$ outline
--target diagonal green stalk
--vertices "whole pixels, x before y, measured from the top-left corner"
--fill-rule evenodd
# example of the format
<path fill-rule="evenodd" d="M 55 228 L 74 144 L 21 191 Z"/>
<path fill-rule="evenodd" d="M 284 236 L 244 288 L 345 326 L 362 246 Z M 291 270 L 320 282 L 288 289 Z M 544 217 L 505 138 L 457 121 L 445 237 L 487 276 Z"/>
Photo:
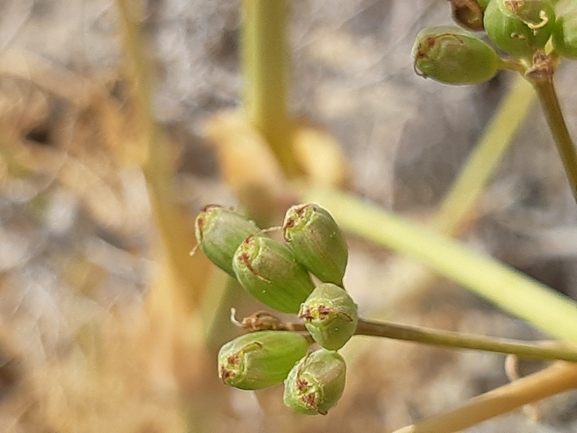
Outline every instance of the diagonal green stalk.
<path fill-rule="evenodd" d="M 498 168 L 503 156 L 510 147 L 517 132 L 521 126 L 536 99 L 535 90 L 522 76 L 516 76 L 507 93 L 500 102 L 490 122 L 453 183 L 432 219 L 431 226 L 438 231 L 451 236 L 456 236 L 463 232 L 477 214 L 475 211 L 486 187 Z M 437 277 L 424 267 L 400 257 L 396 257 L 387 264 L 392 287 L 388 297 L 389 303 L 384 306 L 376 306 L 366 313 L 369 317 L 378 318 L 388 315 L 394 310 L 396 305 L 406 302 L 407 298 L 417 296 L 433 284 Z"/>
<path fill-rule="evenodd" d="M 553 291 L 544 285 L 491 258 L 473 251 L 456 241 L 448 237 L 411 223 L 349 194 L 329 189 L 310 189 L 305 195 L 305 200 L 318 203 L 328 209 L 343 229 L 385 247 L 390 248 L 421 262 L 431 269 L 495 303 L 503 309 L 528 321 L 541 330 L 557 338 L 572 342 L 577 342 L 577 305 L 569 299 Z"/>
<path fill-rule="evenodd" d="M 552 134 L 556 144 L 575 200 L 577 201 L 577 153 L 568 131 L 552 79 L 548 79 L 532 83 L 537 93 L 544 111 Z"/>
<path fill-rule="evenodd" d="M 570 348 L 538 345 L 520 341 L 488 337 L 449 331 L 431 329 L 413 326 L 403 325 L 387 322 L 380 322 L 360 319 L 355 334 L 369 336 L 416 342 L 422 344 L 439 346 L 457 349 L 466 349 L 484 351 L 515 355 L 522 357 L 552 360 L 559 360 L 577 362 L 577 350 Z"/>
<path fill-rule="evenodd" d="M 457 234 L 470 216 L 477 204 L 487 184 L 498 168 L 504 154 L 508 150 L 513 139 L 535 100 L 535 95 L 527 81 L 521 77 L 516 77 L 509 91 L 501 102 L 490 123 L 463 167 L 437 211 L 433 221 L 433 227 L 442 232 L 453 235 Z"/>

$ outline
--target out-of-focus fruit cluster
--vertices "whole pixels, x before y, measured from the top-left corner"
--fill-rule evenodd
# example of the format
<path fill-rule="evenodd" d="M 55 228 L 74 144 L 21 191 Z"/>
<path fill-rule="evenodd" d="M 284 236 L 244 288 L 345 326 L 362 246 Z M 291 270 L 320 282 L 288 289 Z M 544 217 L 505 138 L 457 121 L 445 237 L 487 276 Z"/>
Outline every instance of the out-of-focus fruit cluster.
<path fill-rule="evenodd" d="M 528 74 L 546 58 L 554 65 L 559 56 L 573 59 L 577 59 L 577 0 L 449 0 L 453 9 L 453 18 L 462 28 L 451 26 L 444 26 L 425 28 L 418 33 L 413 50 L 416 71 L 421 75 L 448 84 L 477 84 L 489 80 L 501 69 L 511 69 L 512 62 L 517 65 L 517 69 Z M 473 32 L 484 31 L 491 44 Z M 509 56 L 501 57 L 498 50 Z"/>
<path fill-rule="evenodd" d="M 305 414 L 324 414 L 337 403 L 345 387 L 346 363 L 338 352 L 355 333 L 358 321 L 357 306 L 344 288 L 343 281 L 348 259 L 348 249 L 344 236 L 328 211 L 315 204 L 304 204 L 291 207 L 286 213 L 282 229 L 285 244 L 272 239 L 252 221 L 229 209 L 214 205 L 205 207 L 196 218 L 195 228 L 198 245 L 211 261 L 236 279 L 244 289 L 260 302 L 280 312 L 298 314 L 310 336 L 286 330 L 263 330 L 244 335 L 225 344 L 218 354 L 219 376 L 228 385 L 247 390 L 256 390 L 284 382 L 284 403 L 292 409 Z M 321 347 L 311 352 L 310 337 Z M 311 275 L 322 282 L 316 287 Z"/>

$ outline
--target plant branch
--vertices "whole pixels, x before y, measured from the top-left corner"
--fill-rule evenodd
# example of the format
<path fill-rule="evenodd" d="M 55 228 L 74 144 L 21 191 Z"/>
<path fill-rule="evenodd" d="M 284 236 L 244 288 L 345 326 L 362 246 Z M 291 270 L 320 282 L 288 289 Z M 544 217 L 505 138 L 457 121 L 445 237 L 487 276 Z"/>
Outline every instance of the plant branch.
<path fill-rule="evenodd" d="M 448 235 L 454 236 L 460 233 L 472 215 L 489 181 L 498 168 L 503 156 L 509 148 L 516 134 L 526 117 L 535 99 L 535 92 L 523 77 L 516 77 L 508 93 L 502 100 L 492 119 L 462 168 L 436 213 L 433 220 L 433 228 Z"/>
<path fill-rule="evenodd" d="M 360 318 L 355 333 L 357 335 L 386 338 L 456 349 L 466 349 L 484 351 L 513 355 L 526 358 L 533 358 L 547 360 L 559 360 L 573 362 L 577 362 L 577 348 L 570 347 L 554 342 L 550 342 L 534 344 L 523 341 L 482 336 L 442 330 L 377 321 L 373 321 Z M 240 327 L 250 332 L 266 330 L 287 330 L 295 332 L 308 332 L 303 322 L 289 323 L 283 323 L 278 317 L 264 310 L 244 318 L 240 323 L 234 316 L 236 309 L 231 310 L 231 321 Z"/>
<path fill-rule="evenodd" d="M 516 355 L 520 357 L 577 362 L 577 350 L 560 346 L 548 346 L 528 343 L 520 341 L 487 337 L 442 330 L 437 330 L 420 327 L 402 325 L 386 322 L 379 322 L 360 319 L 356 331 L 356 335 L 362 335 L 395 339 L 451 348 L 476 350 Z"/>
<path fill-rule="evenodd" d="M 299 173 L 292 152 L 291 124 L 287 108 L 286 87 L 287 54 L 285 33 L 286 27 L 287 4 L 285 0 L 243 0 L 242 66 L 244 83 L 243 102 L 252 126 L 262 133 L 289 178 Z"/>
<path fill-rule="evenodd" d="M 548 79 L 535 82 L 533 84 L 537 93 L 544 111 L 552 134 L 556 143 L 574 198 L 577 202 L 577 153 L 568 131 L 552 79 Z"/>
<path fill-rule="evenodd" d="M 470 427 L 486 420 L 509 412 L 525 405 L 577 387 L 577 366 L 572 364 L 557 363 L 535 374 L 525 377 L 469 400 L 461 407 L 450 412 L 429 417 L 413 425 L 402 428 L 393 433 L 451 433 Z"/>
<path fill-rule="evenodd" d="M 417 260 L 431 269 L 495 303 L 503 309 L 528 321 L 540 329 L 562 340 L 577 343 L 577 304 L 570 299 L 555 292 L 546 286 L 489 257 L 473 251 L 455 240 L 405 220 L 398 216 L 378 208 L 365 200 L 340 191 L 325 189 L 309 189 L 304 196 L 304 200 L 318 203 L 329 210 L 342 229 Z"/>
<path fill-rule="evenodd" d="M 525 120 L 537 97 L 536 93 L 528 81 L 521 76 L 515 76 L 508 91 L 501 100 L 493 116 L 447 193 L 431 221 L 431 228 L 450 236 L 456 237 L 465 231 L 474 220 L 479 217 L 478 207 L 489 182 L 498 168 L 503 157 L 510 147 L 519 129 Z M 421 265 L 404 257 L 395 256 L 386 263 L 386 270 L 388 301 L 384 306 L 375 305 L 365 312 L 369 318 L 380 318 L 387 316 L 427 290 L 440 277 Z"/>

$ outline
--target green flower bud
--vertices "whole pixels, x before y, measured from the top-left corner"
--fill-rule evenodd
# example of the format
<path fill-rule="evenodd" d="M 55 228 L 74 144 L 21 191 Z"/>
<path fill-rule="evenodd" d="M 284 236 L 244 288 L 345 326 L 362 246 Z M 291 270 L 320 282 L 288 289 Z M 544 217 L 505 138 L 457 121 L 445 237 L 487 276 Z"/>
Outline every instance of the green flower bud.
<path fill-rule="evenodd" d="M 324 282 L 330 282 L 342 286 L 345 271 L 348 259 L 348 249 L 345 238 L 337 224 L 328 211 L 315 204 L 305 204 L 291 207 L 286 213 L 283 225 L 283 235 L 299 262 L 303 264 L 310 272 Z"/>
<path fill-rule="evenodd" d="M 531 58 L 537 50 L 543 49 L 550 37 L 555 25 L 555 10 L 550 0 L 492 0 L 487 7 L 484 16 L 484 24 L 488 37 L 501 49 L 511 55 L 518 57 Z"/>
<path fill-rule="evenodd" d="M 262 389 L 282 382 L 287 376 L 291 369 L 299 359 L 306 355 L 309 345 L 306 338 L 299 334 L 287 331 L 260 331 L 241 336 L 223 345 L 218 354 L 218 372 L 219 376 L 225 384 L 241 389 L 248 390 Z"/>
<path fill-rule="evenodd" d="M 562 6 L 553 31 L 553 40 L 555 51 L 560 55 L 572 59 L 577 59 L 577 2 L 574 0 L 567 0 Z"/>
<path fill-rule="evenodd" d="M 454 22 L 467 29 L 475 31 L 479 31 L 483 30 L 483 9 L 477 0 L 449 0 L 451 4 Z"/>
<path fill-rule="evenodd" d="M 324 414 L 338 402 L 344 390 L 345 385 L 346 367 L 344 359 L 336 352 L 321 349 L 307 355 L 294 366 L 285 381 L 284 398 L 285 405 L 298 412 L 306 414 Z"/>
<path fill-rule="evenodd" d="M 358 321 L 357 306 L 347 292 L 342 288 L 333 284 L 327 283 L 318 286 L 301 306 L 299 313 L 299 317 L 305 321 L 305 326 L 315 341 L 320 345 L 326 349 L 337 350 L 344 346 L 347 341 L 354 335 Z"/>
<path fill-rule="evenodd" d="M 413 48 L 413 54 L 415 61 L 415 69 L 425 77 L 430 77 L 438 81 L 449 84 L 478 84 L 490 79 L 498 72 L 500 60 L 494 49 L 478 37 L 463 29 L 456 27 L 440 26 L 422 29 L 418 34 L 416 42 Z"/>
<path fill-rule="evenodd" d="M 232 265 L 233 255 L 243 241 L 249 236 L 260 230 L 255 223 L 245 218 L 241 215 L 233 211 L 217 205 L 208 205 L 200 212 L 195 221 L 195 233 L 198 244 L 206 256 L 216 265 L 232 276 L 235 277 Z"/>
<path fill-rule="evenodd" d="M 279 242 L 265 236 L 251 236 L 240 245 L 233 258 L 233 269 L 238 280 L 245 289 L 259 301 L 279 311 L 287 313 L 298 313 L 300 306 L 314 289 L 314 285 L 308 272 L 296 259 L 292 251 L 287 247 Z"/>

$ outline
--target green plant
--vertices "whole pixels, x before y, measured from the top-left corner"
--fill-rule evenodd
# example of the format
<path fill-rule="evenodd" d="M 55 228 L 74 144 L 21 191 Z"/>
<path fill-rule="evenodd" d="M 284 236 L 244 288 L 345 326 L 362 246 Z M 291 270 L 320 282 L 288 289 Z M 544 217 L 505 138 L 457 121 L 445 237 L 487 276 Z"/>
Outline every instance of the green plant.
<path fill-rule="evenodd" d="M 506 310 L 526 320 L 552 336 L 573 343 L 577 342 L 577 306 L 573 301 L 491 259 L 472 252 L 447 237 L 458 232 L 500 159 L 532 99 L 522 81 L 530 83 L 540 100 L 561 157 L 573 195 L 577 198 L 577 158 L 554 87 L 553 78 L 562 57 L 572 58 L 574 2 L 493 0 L 488 2 L 452 1 L 454 17 L 459 24 L 476 31 L 484 28 L 493 43 L 508 55 L 503 56 L 475 35 L 455 27 L 426 28 L 419 33 L 414 49 L 415 69 L 423 75 L 448 84 L 473 84 L 488 80 L 500 69 L 520 73 L 522 78 L 511 91 L 510 99 L 505 99 L 493 122 L 442 204 L 430 230 L 424 229 L 374 207 L 350 195 L 327 188 L 306 187 L 300 191 L 302 200 L 321 204 L 329 209 L 341 228 L 411 257 L 490 300 Z M 318 344 L 339 350 L 349 337 L 328 335 L 337 328 L 325 327 L 322 332 L 310 326 L 324 308 L 344 323 L 355 323 L 354 333 L 415 341 L 423 343 L 515 354 L 519 356 L 575 361 L 575 350 L 560 346 L 551 347 L 415 328 L 354 318 L 350 311 L 333 307 L 331 298 L 317 310 L 307 309 L 316 299 L 309 298 L 299 314 L 307 322 L 283 324 L 274 319 L 277 328 L 303 332 L 308 329 Z M 446 416 L 433 417 L 399 432 L 441 432 L 461 429 L 541 398 L 576 386 L 575 366 L 559 364 L 527 378 L 488 393 L 484 399 L 477 399 Z M 330 248 L 315 251 L 295 251 L 295 259 L 316 276 L 316 269 L 331 262 Z M 264 45 L 263 40 L 246 38 L 245 54 Z M 250 61 L 244 70 L 256 81 L 258 65 Z M 284 148 L 281 164 L 287 168 L 293 155 Z M 255 101 L 265 97 L 252 92 L 246 103 L 250 110 Z M 270 322 L 249 321 L 259 329 L 269 329 Z M 284 80 L 282 72 L 276 77 L 267 75 L 267 81 Z M 521 107 L 512 117 L 511 103 Z M 311 408 L 304 413 L 325 413 Z M 342 286 L 342 276 L 332 282 Z M 565 383 L 560 380 L 562 374 L 569 378 Z M 273 150 L 279 141 L 270 141 Z M 259 120 L 253 126 L 263 129 Z M 285 169 L 289 177 L 296 172 Z M 252 15 L 256 21 L 265 17 Z M 252 26 L 249 16 L 247 28 Z M 496 400 L 505 402 L 495 406 Z M 248 29 L 249 36 L 256 34 Z"/>
<path fill-rule="evenodd" d="M 244 115 L 221 120 L 220 126 L 235 126 L 225 139 L 242 129 L 243 137 L 250 137 L 252 164 L 258 164 L 261 178 L 242 178 L 228 166 L 223 172 L 249 214 L 258 219 L 258 226 L 266 226 L 285 201 L 278 192 L 288 189 L 305 202 L 318 203 L 332 212 L 310 204 L 297 207 L 296 215 L 310 209 L 321 215 L 319 236 L 313 231 L 299 239 L 300 231 L 310 227 L 294 224 L 294 215 L 285 217 L 285 237 L 290 247 L 272 240 L 253 223 L 231 212 L 227 215 L 242 226 L 242 231 L 228 224 L 217 237 L 204 236 L 203 230 L 211 225 L 197 222 L 197 241 L 216 264 L 238 279 L 248 292 L 278 311 L 298 313 L 305 323 L 284 323 L 269 315 L 259 315 L 242 323 L 250 323 L 250 330 L 263 332 L 240 337 L 223 351 L 220 373 L 225 382 L 245 388 L 260 388 L 287 379 L 287 405 L 306 413 L 324 413 L 337 402 L 344 386 L 345 360 L 335 353 L 355 334 L 394 338 L 449 347 L 485 350 L 544 359 L 576 361 L 574 350 L 570 347 L 540 345 L 416 328 L 358 318 L 354 304 L 344 291 L 342 280 L 348 256 L 340 228 L 411 257 L 561 340 L 577 343 L 577 308 L 575 303 L 494 260 L 474 253 L 447 237 L 459 233 L 533 99 L 518 80 L 439 209 L 429 231 L 344 193 L 328 188 L 316 188 L 313 165 L 299 162 L 290 138 L 304 128 L 291 118 L 286 102 L 286 50 L 284 38 L 285 1 L 244 0 L 243 66 L 246 80 Z M 444 27 L 422 30 L 415 46 L 415 68 L 424 75 L 449 84 L 474 84 L 490 79 L 499 69 L 515 71 L 537 92 L 558 148 L 572 190 L 577 199 L 577 158 L 552 81 L 561 59 L 575 57 L 574 1 L 452 1 L 456 22 L 474 30 L 485 29 L 491 41 L 508 55 L 500 56 L 495 49 L 464 29 Z M 134 23 L 129 20 L 125 1 L 119 2 L 125 22 L 126 44 L 134 66 L 135 96 L 139 104 L 148 158 L 142 163 L 168 257 L 177 278 L 189 286 L 197 280 L 185 263 L 184 221 L 169 204 L 169 171 L 164 138 L 154 123 L 149 107 L 148 77 Z M 497 389 L 449 414 L 428 419 L 399 431 L 454 431 L 577 385 L 576 366 L 558 363 L 541 372 Z M 246 354 L 253 369 L 250 373 L 232 371 Z M 309 335 L 325 349 L 305 355 L 309 340 L 300 334 Z M 234 160 L 232 147 L 221 146 L 220 162 Z M 272 267 L 259 256 L 264 251 L 277 252 Z M 308 271 L 329 284 L 315 289 Z M 285 271 L 289 268 L 299 275 L 298 290 L 292 291 L 294 275 Z M 276 340 L 282 333 L 294 342 L 288 345 Z M 303 174 L 309 176 L 305 182 L 291 183 Z M 191 290 L 197 297 L 204 290 Z M 267 350 L 271 338 L 271 353 Z"/>
<path fill-rule="evenodd" d="M 298 345 L 293 350 L 290 344 L 282 344 L 272 339 L 276 331 L 300 333 L 307 330 L 316 343 L 326 349 L 339 351 L 354 334 L 397 339 L 454 348 L 469 349 L 511 354 L 524 357 L 577 362 L 577 349 L 555 346 L 549 347 L 517 341 L 513 341 L 405 326 L 386 322 L 375 322 L 357 318 L 356 304 L 343 288 L 330 283 L 321 284 L 304 300 L 300 279 L 285 271 L 299 265 L 304 256 L 306 262 L 316 255 L 316 262 L 321 263 L 327 250 L 325 245 L 314 243 L 312 248 L 300 246 L 291 257 L 293 264 L 288 263 L 285 256 L 279 266 L 277 249 L 258 248 L 258 267 L 248 267 L 253 278 L 245 279 L 236 271 L 238 280 L 245 289 L 263 303 L 282 312 L 292 312 L 284 306 L 291 303 L 302 304 L 298 317 L 305 319 L 303 324 L 283 324 L 278 318 L 273 321 L 275 331 L 271 329 L 271 316 L 257 317 L 242 322 L 250 323 L 250 330 L 259 332 L 240 337 L 224 346 L 219 355 L 220 375 L 227 384 L 244 389 L 255 389 L 273 385 L 288 377 L 285 387 L 285 403 L 295 410 L 308 414 L 324 413 L 338 401 L 344 387 L 345 362 L 339 355 L 338 360 L 342 367 L 335 367 L 338 373 L 322 374 L 314 381 L 314 397 L 298 393 L 297 377 L 304 375 L 304 366 L 310 363 L 317 365 L 316 358 L 333 357 L 337 355 L 320 355 L 326 352 L 315 352 L 306 356 L 294 367 L 290 376 L 288 371 L 292 365 L 283 364 L 279 372 L 279 359 L 294 363 L 303 355 L 302 346 Z M 567 313 L 560 320 L 568 320 L 576 325 L 577 307 L 549 293 L 543 289 L 497 264 L 493 264 L 496 268 L 490 270 L 493 275 L 501 273 L 513 283 L 518 279 L 517 287 L 530 296 L 539 298 L 540 305 L 546 312 L 548 304 L 559 315 L 562 306 Z M 311 229 L 294 223 L 290 217 L 292 208 L 285 219 L 292 227 L 299 227 L 320 243 L 331 244 L 331 238 L 315 236 L 326 231 L 326 225 L 330 226 L 332 231 L 339 231 L 332 218 L 326 219 Z M 441 241 L 432 239 L 433 245 L 425 245 L 424 251 L 433 251 L 437 254 L 443 248 L 443 260 L 457 259 Z M 234 248 L 238 242 L 232 241 L 228 245 L 199 237 L 198 241 L 203 249 Z M 258 362 L 239 362 L 237 354 L 231 362 L 231 352 L 246 354 L 267 354 L 258 357 Z M 242 375 L 229 373 L 231 366 L 242 365 Z M 473 265 L 482 265 L 482 261 L 468 253 Z M 534 319 L 542 311 L 530 310 L 528 320 Z M 548 321 L 545 328 L 554 334 L 558 331 Z M 416 233 L 415 243 L 422 242 L 423 233 Z M 467 259 L 467 253 L 460 252 L 462 266 Z M 270 341 L 259 337 L 262 332 L 266 333 Z M 339 385 L 333 390 L 332 380 L 338 380 Z M 480 292 L 491 286 L 483 282 Z M 323 381 L 327 381 L 327 389 L 333 391 L 323 391 Z M 325 210 L 316 205 L 315 208 L 330 216 Z M 242 245 L 232 261 L 242 253 Z M 247 386 L 244 376 L 251 378 Z M 487 270 L 479 269 L 473 276 Z M 573 327 L 570 335 L 577 336 Z M 224 225 L 228 224 L 226 220 L 219 220 Z M 319 399 L 328 401 L 324 406 Z M 228 380 L 240 376 L 240 380 Z M 326 367 L 317 367 L 323 372 Z M 257 239 L 265 240 L 264 235 Z M 403 242 L 412 243 L 405 238 Z M 309 405 L 302 406 L 303 401 Z M 225 254 L 215 254 L 219 257 Z"/>
<path fill-rule="evenodd" d="M 572 47 L 576 44 L 573 35 L 575 31 L 575 21 L 574 17 L 577 6 L 574 2 L 567 2 L 557 16 L 555 12 L 555 2 L 550 0 L 491 0 L 483 13 L 484 28 L 490 40 L 511 57 L 495 58 L 496 54 L 476 36 L 469 32 L 461 29 L 448 27 L 424 29 L 418 35 L 414 50 L 415 66 L 423 75 L 448 84 L 465 84 L 478 83 L 490 79 L 498 69 L 507 69 L 519 72 L 532 84 L 538 95 L 560 154 L 573 195 L 577 201 L 577 154 L 566 125 L 553 82 L 553 78 L 561 57 L 572 58 Z"/>

